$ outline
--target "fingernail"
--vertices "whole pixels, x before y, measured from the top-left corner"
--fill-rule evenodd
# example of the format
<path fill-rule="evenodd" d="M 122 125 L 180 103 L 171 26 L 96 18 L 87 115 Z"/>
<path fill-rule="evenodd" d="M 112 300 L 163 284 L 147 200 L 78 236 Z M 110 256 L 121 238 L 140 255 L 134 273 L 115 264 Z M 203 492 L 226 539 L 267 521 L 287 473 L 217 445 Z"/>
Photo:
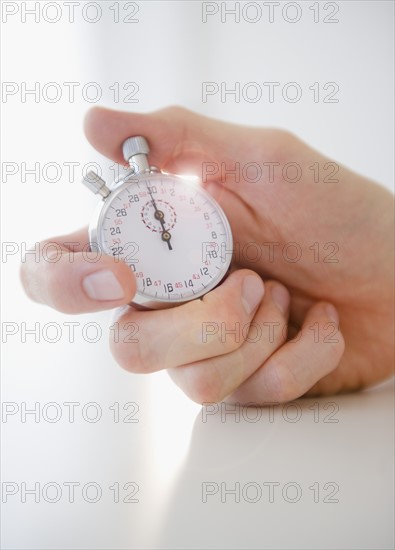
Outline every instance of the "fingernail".
<path fill-rule="evenodd" d="M 339 322 L 339 316 L 335 307 L 331 304 L 327 304 L 325 307 L 327 315 L 334 323 L 338 324 Z"/>
<path fill-rule="evenodd" d="M 93 300 L 104 301 L 110 301 L 119 300 L 124 297 L 124 292 L 122 287 L 112 271 L 108 270 L 102 270 L 86 276 L 83 280 L 82 285 L 88 297 Z"/>
<path fill-rule="evenodd" d="M 289 293 L 286 288 L 282 286 L 277 285 L 272 288 L 271 293 L 273 300 L 282 313 L 286 312 L 289 306 L 290 301 L 290 297 Z"/>
<path fill-rule="evenodd" d="M 254 276 L 247 276 L 244 280 L 242 286 L 242 302 L 247 314 L 251 314 L 256 308 L 260 302 L 264 294 L 264 284 L 258 277 Z"/>

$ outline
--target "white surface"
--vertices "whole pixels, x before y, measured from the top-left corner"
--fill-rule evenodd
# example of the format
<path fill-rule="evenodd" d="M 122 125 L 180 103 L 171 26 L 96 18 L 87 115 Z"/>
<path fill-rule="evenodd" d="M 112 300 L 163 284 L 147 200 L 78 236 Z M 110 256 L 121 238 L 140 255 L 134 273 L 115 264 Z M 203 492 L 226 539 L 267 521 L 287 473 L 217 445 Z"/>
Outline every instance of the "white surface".
<path fill-rule="evenodd" d="M 2 401 L 17 404 L 18 412 L 2 420 L 2 481 L 20 484 L 79 482 L 100 484 L 104 493 L 98 503 L 87 503 L 76 490 L 75 503 L 70 503 L 65 489 L 58 503 L 22 501 L 20 491 L 2 506 L 2 547 L 8 549 L 93 548 L 393 548 L 393 410 L 392 385 L 367 393 L 299 402 L 303 410 L 299 423 L 285 421 L 280 407 L 271 423 L 266 409 L 258 423 L 211 416 L 203 424 L 198 406 L 187 400 L 163 373 L 145 377 L 128 374 L 117 367 L 108 350 L 106 329 L 110 322 L 108 313 L 70 317 L 29 302 L 22 293 L 17 274 L 23 245 L 85 225 L 96 202 L 79 184 L 82 165 L 89 161 L 100 162 L 106 176 L 110 163 L 91 150 L 82 135 L 82 116 L 90 105 L 77 94 L 75 102 L 22 101 L 18 94 L 2 105 L 3 130 L 2 161 L 19 163 L 58 163 L 64 170 L 58 183 L 21 179 L 21 173 L 2 181 L 2 240 L 16 245 L 17 254 L 3 258 L 3 323 L 19 328 L 3 347 Z M 87 23 L 79 14 L 71 24 L 65 16 L 57 23 L 36 22 L 13 16 L 2 26 L 3 81 L 34 83 L 98 82 L 103 90 L 102 104 L 127 110 L 145 111 L 176 103 L 219 118 L 247 124 L 286 127 L 334 159 L 390 187 L 393 179 L 393 2 L 340 2 L 339 24 L 327 25 L 311 23 L 312 12 L 303 4 L 304 19 L 292 25 L 277 17 L 274 23 L 221 23 L 218 17 L 202 25 L 200 2 L 141 2 L 138 24 L 114 24 L 108 2 L 102 2 L 103 15 L 98 23 Z M 316 104 L 306 99 L 292 105 L 280 100 L 255 104 L 201 100 L 202 82 L 299 82 L 305 91 L 313 82 L 337 82 L 340 88 L 338 104 Z M 216 494 L 202 504 L 203 482 L 228 483 L 296 482 L 302 487 L 302 500 L 291 505 L 275 492 L 275 501 L 269 504 L 264 495 L 257 503 L 221 501 Z M 110 85 L 134 81 L 139 85 L 138 104 L 113 103 Z M 138 503 L 114 503 L 113 492 L 107 488 L 115 482 L 139 484 Z M 311 484 L 338 483 L 338 503 L 312 502 Z M 113 422 L 113 404 L 132 402 L 138 403 L 137 423 Z M 337 423 L 316 422 L 310 406 L 317 400 L 323 413 L 328 402 L 338 404 Z M 88 402 L 95 402 L 103 417 L 96 423 L 87 422 L 80 412 Z M 24 423 L 20 411 L 24 401 L 30 409 L 38 401 L 40 409 L 37 424 L 30 414 Z M 54 424 L 46 419 L 56 410 L 43 408 L 50 402 L 56 402 L 63 416 Z M 58 343 L 49 343 L 54 333 L 45 333 L 47 323 L 57 323 L 61 330 Z M 63 162 L 79 162 L 73 181 L 69 183 Z M 68 421 L 65 402 L 78 402 L 75 422 Z M 39 335 L 22 337 L 23 321 L 28 329 L 39 322 Z M 102 331 L 95 343 L 85 341 L 83 334 L 94 340 L 94 326 L 96 322 Z M 76 322 L 74 343 L 69 341 L 68 322 Z"/>

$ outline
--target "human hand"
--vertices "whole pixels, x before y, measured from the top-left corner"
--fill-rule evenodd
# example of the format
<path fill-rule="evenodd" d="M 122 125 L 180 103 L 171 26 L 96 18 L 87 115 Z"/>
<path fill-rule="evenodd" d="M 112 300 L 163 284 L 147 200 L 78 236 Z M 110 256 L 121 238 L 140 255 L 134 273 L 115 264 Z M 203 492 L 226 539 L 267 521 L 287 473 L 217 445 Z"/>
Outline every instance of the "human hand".
<path fill-rule="evenodd" d="M 277 130 L 241 127 L 209 119 L 179 108 L 165 109 L 149 115 L 123 113 L 96 108 L 89 112 L 86 121 L 87 138 L 99 151 L 122 164 L 121 143 L 131 135 L 146 135 L 151 147 L 150 162 L 172 173 L 195 173 L 203 176 L 203 184 L 223 208 L 230 222 L 235 243 L 234 271 L 222 284 L 203 298 L 169 310 L 137 311 L 129 305 L 118 312 L 119 336 L 110 343 L 116 359 L 124 367 L 134 372 L 149 372 L 166 368 L 175 382 L 193 399 L 199 402 L 218 401 L 225 398 L 241 403 L 285 402 L 306 394 L 326 394 L 353 390 L 380 381 L 391 373 L 393 366 L 393 295 L 392 196 L 382 188 L 342 167 L 330 179 L 329 172 L 337 166 L 288 133 Z M 135 278 L 127 265 L 103 255 L 98 262 L 90 263 L 82 250 L 88 239 L 86 229 L 74 234 L 49 240 L 63 247 L 62 259 L 56 262 L 26 262 L 22 268 L 22 280 L 29 296 L 63 311 L 74 313 L 113 308 L 130 302 L 136 290 Z M 283 167 L 296 162 L 302 174 L 298 182 L 290 183 L 294 172 L 284 179 Z M 255 182 L 246 167 L 251 162 L 262 167 L 263 176 Z M 138 326 L 137 342 L 124 342 L 131 322 Z M 240 178 L 230 173 L 235 167 L 239 163 Z M 67 242 L 79 242 L 71 250 Z"/>

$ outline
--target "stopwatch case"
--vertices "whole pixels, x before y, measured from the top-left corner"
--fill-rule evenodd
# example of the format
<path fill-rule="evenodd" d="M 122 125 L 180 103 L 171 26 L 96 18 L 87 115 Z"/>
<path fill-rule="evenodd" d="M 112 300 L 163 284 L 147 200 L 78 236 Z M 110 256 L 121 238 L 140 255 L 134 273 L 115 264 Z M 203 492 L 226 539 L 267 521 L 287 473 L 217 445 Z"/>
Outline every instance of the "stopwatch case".
<path fill-rule="evenodd" d="M 169 177 L 174 180 L 184 181 L 182 177 L 172 174 L 167 174 L 155 169 L 143 174 L 138 175 L 132 170 L 115 180 L 111 187 L 111 193 L 102 201 L 97 206 L 92 219 L 89 225 L 89 238 L 91 250 L 103 252 L 103 247 L 99 237 L 103 218 L 108 208 L 115 198 L 123 189 L 140 181 L 155 180 L 158 176 L 165 177 Z M 179 300 L 153 299 L 146 296 L 137 290 L 130 305 L 138 309 L 145 309 L 154 310 L 171 308 L 201 298 L 210 291 L 217 287 L 226 278 L 229 273 L 231 261 L 231 254 L 224 263 L 222 277 L 214 280 L 212 284 L 207 285 L 202 292 L 193 297 Z M 227 234 L 227 250 L 232 250 L 233 246 L 233 242 L 231 230 L 229 223 L 222 209 L 215 199 L 210 194 L 210 200 L 222 214 L 222 218 Z M 202 187 L 201 192 L 208 193 Z"/>

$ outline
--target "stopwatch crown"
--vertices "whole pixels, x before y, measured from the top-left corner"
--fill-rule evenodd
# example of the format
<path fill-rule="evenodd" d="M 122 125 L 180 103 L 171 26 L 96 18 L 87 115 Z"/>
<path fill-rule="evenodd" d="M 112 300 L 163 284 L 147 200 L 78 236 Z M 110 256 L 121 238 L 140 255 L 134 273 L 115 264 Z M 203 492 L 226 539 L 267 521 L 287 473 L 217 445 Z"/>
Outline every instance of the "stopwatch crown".
<path fill-rule="evenodd" d="M 149 152 L 149 147 L 147 142 L 145 138 L 141 136 L 133 136 L 135 137 L 130 137 L 125 140 L 122 147 L 124 159 L 127 163 L 135 155 L 143 154 L 147 155 Z"/>

